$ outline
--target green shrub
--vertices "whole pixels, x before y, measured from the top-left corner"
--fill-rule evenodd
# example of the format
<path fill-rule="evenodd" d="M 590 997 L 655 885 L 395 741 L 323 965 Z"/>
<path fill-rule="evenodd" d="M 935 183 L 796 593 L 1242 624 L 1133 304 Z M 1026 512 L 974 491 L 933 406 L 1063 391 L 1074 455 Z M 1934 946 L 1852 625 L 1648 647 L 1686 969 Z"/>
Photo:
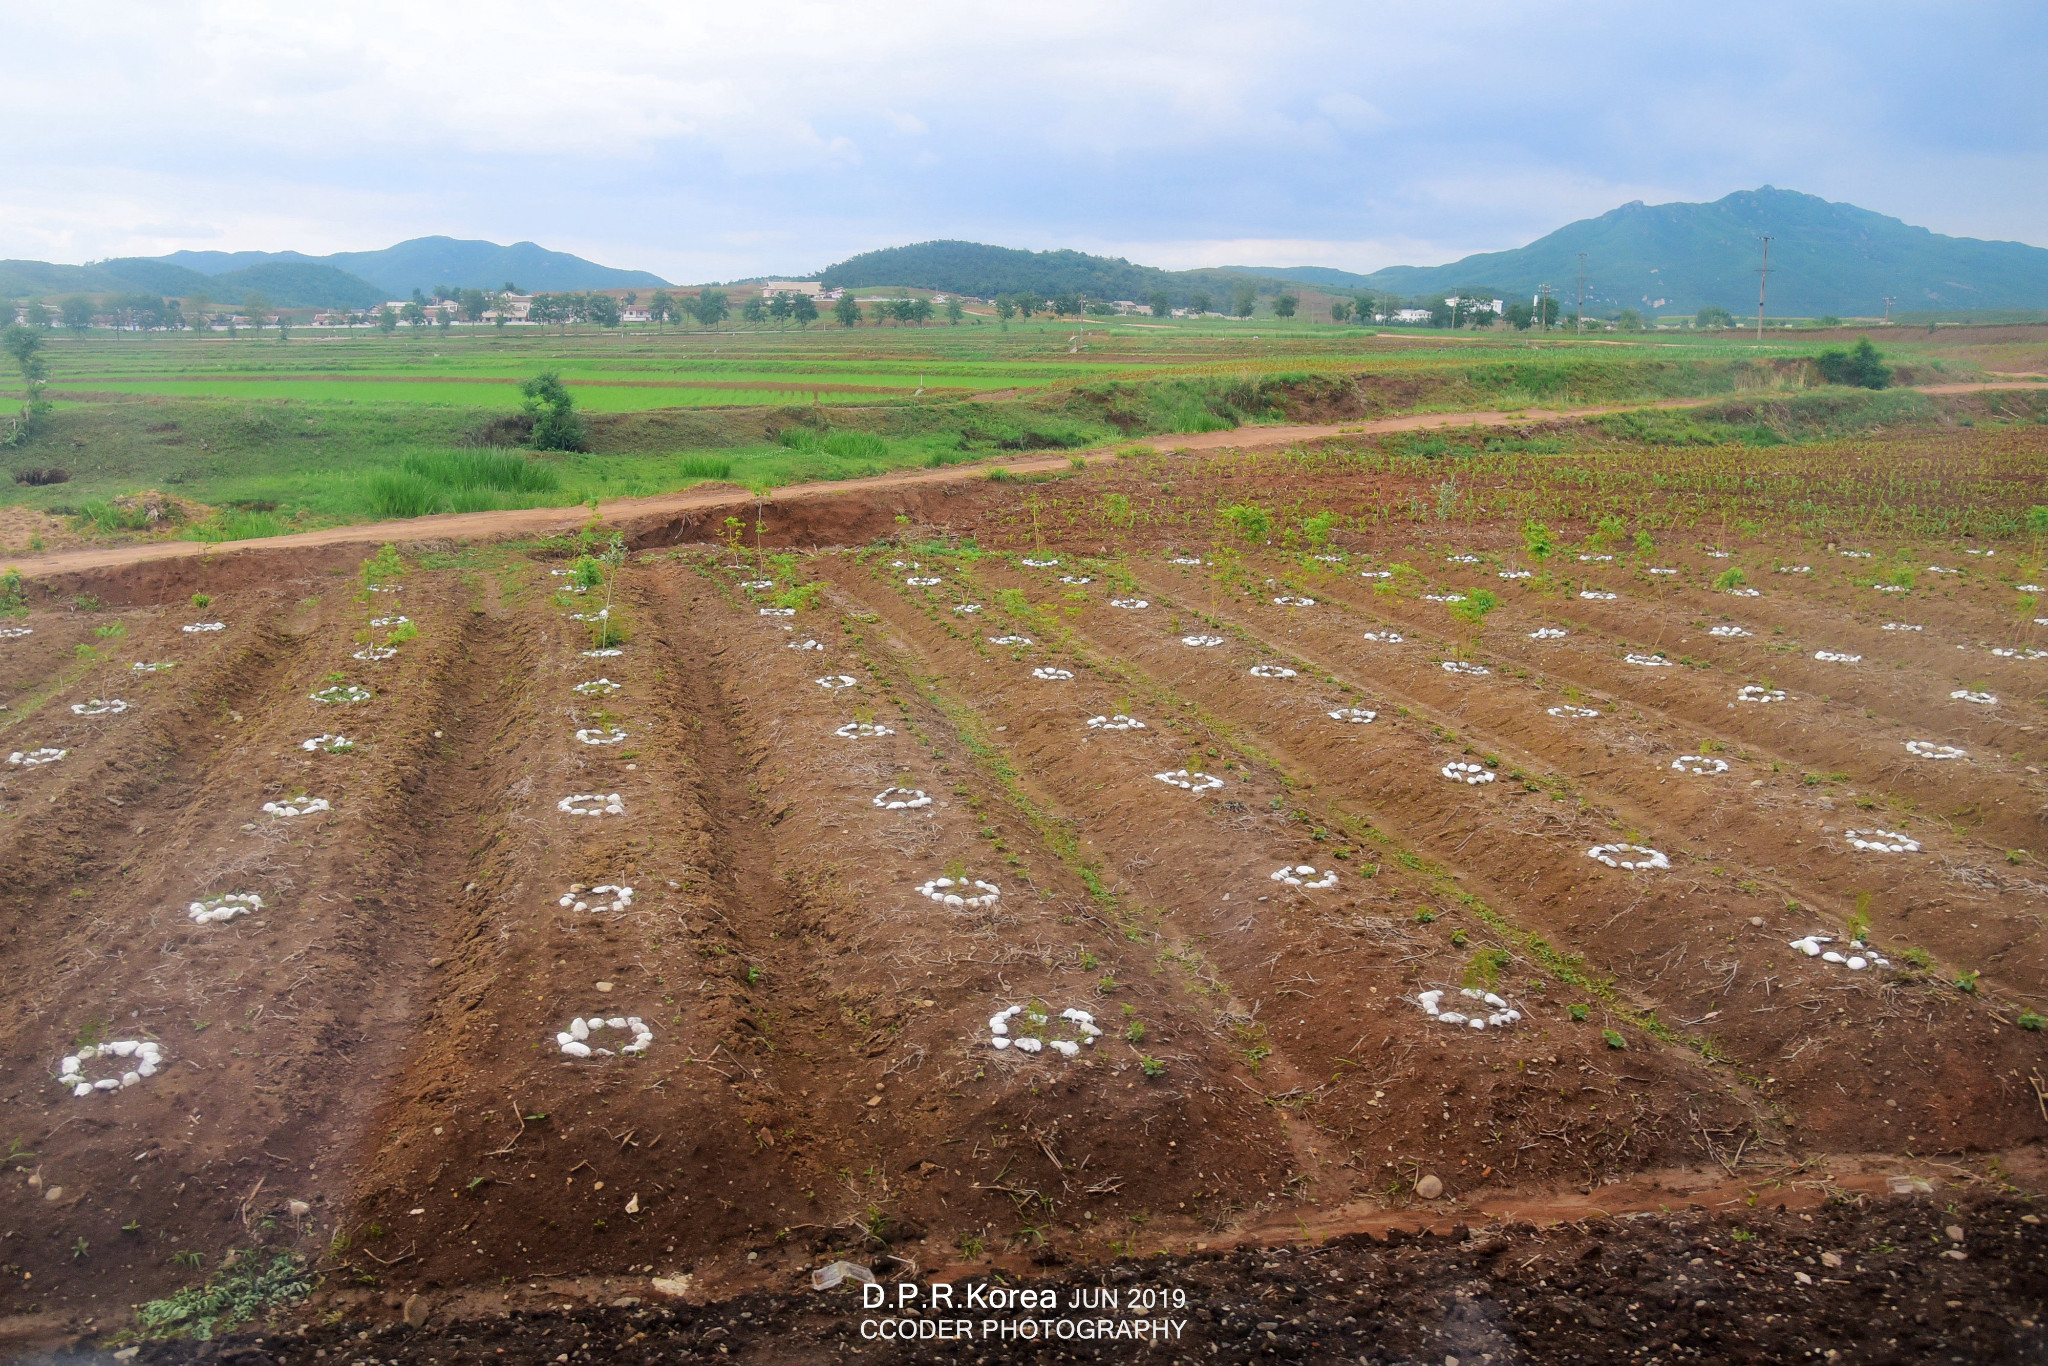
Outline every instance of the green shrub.
<path fill-rule="evenodd" d="M 1608 1047 L 1615 1050 L 1625 1050 L 1627 1046 L 1625 1038 L 1617 1031 L 1610 1029 L 1602 1030 L 1602 1037 Z"/>
<path fill-rule="evenodd" d="M 1218 511 L 1219 518 L 1237 532 L 1240 537 L 1249 543 L 1260 544 L 1269 539 L 1272 529 L 1272 517 L 1267 509 L 1251 502 L 1222 506 Z"/>
<path fill-rule="evenodd" d="M 1547 559 L 1555 553 L 1557 548 L 1552 532 L 1545 523 L 1529 520 L 1522 527 L 1525 550 L 1533 558 L 1539 560 Z"/>
<path fill-rule="evenodd" d="M 867 432 L 835 431 L 826 436 L 821 444 L 824 452 L 834 458 L 852 460 L 885 460 L 889 454 L 888 442 L 878 436 Z"/>
<path fill-rule="evenodd" d="M 1498 598 L 1489 590 L 1483 588 L 1473 590 L 1460 601 L 1449 605 L 1449 610 L 1454 617 L 1469 624 L 1478 625 L 1498 604 Z"/>
<path fill-rule="evenodd" d="M 726 480 L 731 474 L 732 462 L 729 458 L 699 455 L 681 457 L 676 469 L 679 477 L 686 480 Z"/>
<path fill-rule="evenodd" d="M 1892 373 L 1868 338 L 1864 336 L 1851 352 L 1832 349 L 1824 352 L 1814 360 L 1815 368 L 1827 383 L 1875 390 L 1889 387 Z"/>
<path fill-rule="evenodd" d="M 234 1256 L 200 1286 L 187 1287 L 166 1298 L 144 1303 L 136 1308 L 136 1320 L 148 1337 L 211 1339 L 216 1330 L 228 1329 L 252 1320 L 272 1308 L 301 1301 L 312 1290 L 312 1281 L 301 1258 L 289 1252 L 277 1252 L 266 1264 L 255 1249 Z"/>

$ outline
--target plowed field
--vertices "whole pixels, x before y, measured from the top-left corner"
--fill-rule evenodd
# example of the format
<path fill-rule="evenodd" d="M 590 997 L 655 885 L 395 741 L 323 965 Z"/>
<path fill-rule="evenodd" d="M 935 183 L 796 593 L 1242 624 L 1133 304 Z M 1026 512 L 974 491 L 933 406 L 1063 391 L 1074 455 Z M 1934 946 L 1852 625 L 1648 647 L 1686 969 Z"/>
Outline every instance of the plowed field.
<path fill-rule="evenodd" d="M 1370 1228 L 1678 1206 L 1811 1199 L 1839 1160 L 1864 1163 L 1864 1195 L 2012 1178 L 2043 1136 L 2045 626 L 2040 538 L 1947 539 L 1682 522 L 1431 518 L 1399 474 L 1160 457 L 1045 485 L 952 487 L 902 511 L 894 538 L 820 546 L 818 520 L 767 512 L 755 546 L 670 545 L 648 530 L 606 585 L 572 590 L 570 544 L 485 548 L 301 580 L 222 579 L 207 600 L 88 611 L 46 603 L 8 625 L 0 841 L 6 983 L 0 1029 L 9 1166 L 4 1303 L 17 1341 L 102 1340 L 133 1327 L 131 1309 L 269 1248 L 302 1257 L 323 1315 L 488 1315 L 507 1304 L 779 1291 L 840 1256 L 912 1277 L 1306 1240 Z M 624 642 L 593 649 L 599 609 Z"/>

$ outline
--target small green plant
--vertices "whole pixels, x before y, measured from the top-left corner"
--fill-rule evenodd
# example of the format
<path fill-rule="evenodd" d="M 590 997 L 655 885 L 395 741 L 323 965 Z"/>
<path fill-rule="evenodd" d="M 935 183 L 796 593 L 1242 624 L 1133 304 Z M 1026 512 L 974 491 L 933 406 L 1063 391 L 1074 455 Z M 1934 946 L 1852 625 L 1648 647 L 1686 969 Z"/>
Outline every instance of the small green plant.
<path fill-rule="evenodd" d="M 1609 514 L 1598 519 L 1587 541 L 1596 548 L 1605 549 L 1625 534 L 1625 525 L 1619 517 Z"/>
<path fill-rule="evenodd" d="M 1977 970 L 1964 970 L 1958 975 L 1953 984 L 1958 990 L 1964 993 L 1973 995 L 1977 993 L 1980 974 Z"/>
<path fill-rule="evenodd" d="M 1256 504 L 1247 502 L 1219 507 L 1218 517 L 1249 544 L 1262 544 L 1269 539 L 1272 529 L 1272 517 L 1268 510 Z"/>
<path fill-rule="evenodd" d="M 205 608 L 209 606 L 212 600 L 209 594 L 202 593 L 193 593 L 190 599 L 191 605 L 197 608 Z"/>
<path fill-rule="evenodd" d="M 1867 941 L 1870 933 L 1870 921 L 1869 910 L 1872 898 L 1868 891 L 1857 893 L 1855 899 L 1855 909 L 1848 922 L 1847 928 L 1849 936 L 1852 940 L 1860 942 Z"/>
<path fill-rule="evenodd" d="M 1724 591 L 1742 586 L 1745 582 L 1745 576 L 1742 570 L 1736 567 L 1730 567 L 1713 580 L 1713 588 Z"/>
<path fill-rule="evenodd" d="M 75 1241 L 70 1251 L 72 1260 L 81 1261 L 88 1257 L 90 1245 L 84 1237 L 78 1236 Z"/>
<path fill-rule="evenodd" d="M 1931 970 L 1934 965 L 1933 956 L 1926 949 L 1915 946 L 1904 950 L 1901 956 L 1908 964 L 1916 969 L 1923 971 Z"/>
<path fill-rule="evenodd" d="M 744 979 L 748 985 L 752 986 L 758 983 L 764 974 L 758 965 L 749 964 L 746 968 L 744 974 Z"/>
<path fill-rule="evenodd" d="M 1749 1229 L 1737 1227 L 1730 1232 L 1734 1242 L 1746 1242 L 1754 1240 L 1756 1234 Z"/>
<path fill-rule="evenodd" d="M 1512 955 L 1503 948 L 1491 947 L 1477 951 L 1468 961 L 1464 970 L 1463 981 L 1464 986 L 1491 991 L 1497 987 L 1503 975 L 1512 964 Z"/>
<path fill-rule="evenodd" d="M 212 1339 L 214 1333 L 252 1320 L 274 1308 L 296 1303 L 309 1293 L 313 1285 L 302 1258 L 288 1252 L 277 1252 L 266 1261 L 256 1248 L 230 1254 L 221 1267 L 200 1286 L 187 1287 L 165 1298 L 138 1305 L 135 1318 L 143 1334 L 150 1337 Z"/>
<path fill-rule="evenodd" d="M 1525 550 L 1531 557 L 1540 561 L 1550 558 L 1557 550 L 1555 539 L 1549 527 L 1542 522 L 1531 520 L 1524 523 L 1522 531 Z"/>
<path fill-rule="evenodd" d="M 1633 544 L 1636 551 L 1640 554 L 1648 555 L 1655 547 L 1655 542 L 1647 531 L 1638 530 L 1633 537 Z"/>
<path fill-rule="evenodd" d="M 1571 1020 L 1578 1022 L 1584 1022 L 1589 1018 L 1590 1010 L 1588 1005 L 1581 1003 L 1574 1003 L 1568 1007 L 1568 1014 Z"/>
<path fill-rule="evenodd" d="M 1449 610 L 1454 617 L 1468 624 L 1476 625 L 1483 621 L 1484 617 L 1498 606 L 1498 597 L 1488 589 L 1480 588 L 1472 591 L 1461 601 L 1449 605 Z"/>
<path fill-rule="evenodd" d="M 1463 947 L 1467 941 L 1467 937 L 1466 932 L 1462 929 L 1457 929 L 1452 932 L 1450 941 L 1453 946 Z"/>
<path fill-rule="evenodd" d="M 2020 1028 L 2032 1032 L 2040 1032 L 2048 1023 L 2048 1019 L 2032 1011 L 2022 1011 L 2017 1018 L 2017 1023 Z"/>
<path fill-rule="evenodd" d="M 1414 915 L 1415 923 L 1424 925 L 1432 923 L 1437 919 L 1437 912 L 1428 908 L 1418 908 Z"/>
<path fill-rule="evenodd" d="M 1127 1041 L 1134 1044 L 1142 1042 L 1145 1034 L 1145 1027 L 1141 1021 L 1133 1020 L 1127 1025 L 1125 1033 Z"/>
<path fill-rule="evenodd" d="M 1150 1055 L 1140 1055 L 1139 1064 L 1144 1076 L 1151 1079 L 1155 1079 L 1164 1075 L 1167 1069 L 1164 1063 Z"/>
<path fill-rule="evenodd" d="M 972 1259 L 982 1256 L 986 1246 L 985 1238 L 977 1233 L 962 1233 L 956 1241 L 956 1246 L 964 1258 Z"/>
<path fill-rule="evenodd" d="M 94 633 L 97 637 L 105 639 L 124 637 L 127 630 L 125 623 L 118 620 L 96 628 Z"/>
<path fill-rule="evenodd" d="M 1602 1033 L 1603 1040 L 1610 1049 L 1617 1050 L 1625 1050 L 1627 1046 L 1625 1038 L 1617 1031 L 1610 1029 L 1604 1029 Z"/>

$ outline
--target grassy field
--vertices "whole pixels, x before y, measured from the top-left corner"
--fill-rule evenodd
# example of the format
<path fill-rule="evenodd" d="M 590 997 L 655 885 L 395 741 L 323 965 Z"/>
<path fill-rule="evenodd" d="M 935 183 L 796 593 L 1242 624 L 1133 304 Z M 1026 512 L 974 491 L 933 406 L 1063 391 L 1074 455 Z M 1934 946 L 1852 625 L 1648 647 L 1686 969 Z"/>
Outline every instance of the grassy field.
<path fill-rule="evenodd" d="M 11 471 L 63 470 L 63 482 L 0 485 L 0 504 L 64 517 L 75 534 L 115 536 L 141 533 L 144 515 L 114 502 L 151 489 L 174 495 L 172 524 L 154 533 L 227 540 L 389 516 L 546 505 L 665 492 L 710 479 L 762 487 L 966 461 L 1006 451 L 1096 446 L 1131 436 L 1290 420 L 1340 420 L 1414 411 L 1518 408 L 1685 397 L 1786 400 L 1811 383 L 1805 359 L 1845 338 L 1807 333 L 1767 336 L 1761 347 L 1741 335 L 1601 337 L 1371 331 L 1265 319 L 1255 323 L 1102 323 L 1042 322 L 908 328 L 682 331 L 457 331 L 421 334 L 165 335 L 50 337 L 53 412 L 31 443 L 8 453 Z M 1949 329 L 1886 334 L 1886 355 L 1913 380 L 1967 379 L 2025 363 L 2042 350 L 2038 329 Z M 559 372 L 589 422 L 589 449 L 576 453 L 524 453 L 518 384 L 541 371 Z M 1616 437 L 1679 446 L 1800 437 L 1797 423 L 1731 420 L 1703 425 L 1655 418 Z"/>

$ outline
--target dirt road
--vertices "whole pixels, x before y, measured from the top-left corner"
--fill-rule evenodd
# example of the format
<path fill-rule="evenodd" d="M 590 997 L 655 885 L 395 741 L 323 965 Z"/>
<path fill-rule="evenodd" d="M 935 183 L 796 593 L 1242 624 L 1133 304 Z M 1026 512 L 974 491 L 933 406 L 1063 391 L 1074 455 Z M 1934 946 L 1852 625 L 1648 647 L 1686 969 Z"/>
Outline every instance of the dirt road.
<path fill-rule="evenodd" d="M 430 541 L 474 542 L 565 533 L 587 523 L 591 511 L 580 506 L 430 516 L 329 528 L 310 532 L 224 543 L 158 541 L 56 553 L 12 562 L 29 581 L 164 561 L 288 550 Z M 1569 408 L 1410 414 L 1362 422 L 1261 426 L 1194 434 L 1168 434 L 1120 444 L 1161 450 L 1270 449 L 1334 436 L 1462 427 L 1496 427 L 1578 419 L 1637 409 L 1674 409 L 1700 406 L 1719 400 L 1686 398 L 1643 404 L 1616 404 Z M 1090 462 L 1112 458 L 1110 447 L 1090 451 L 901 471 L 868 478 L 790 486 L 771 491 L 764 500 L 770 504 L 870 495 L 878 491 L 983 479 L 997 466 L 1021 476 L 1064 468 L 1075 455 Z M 669 494 L 601 502 L 596 514 L 609 523 L 655 522 L 733 503 L 735 490 L 721 483 Z M 1934 394 L 2048 387 L 2044 381 L 1923 385 L 1919 391 Z"/>

